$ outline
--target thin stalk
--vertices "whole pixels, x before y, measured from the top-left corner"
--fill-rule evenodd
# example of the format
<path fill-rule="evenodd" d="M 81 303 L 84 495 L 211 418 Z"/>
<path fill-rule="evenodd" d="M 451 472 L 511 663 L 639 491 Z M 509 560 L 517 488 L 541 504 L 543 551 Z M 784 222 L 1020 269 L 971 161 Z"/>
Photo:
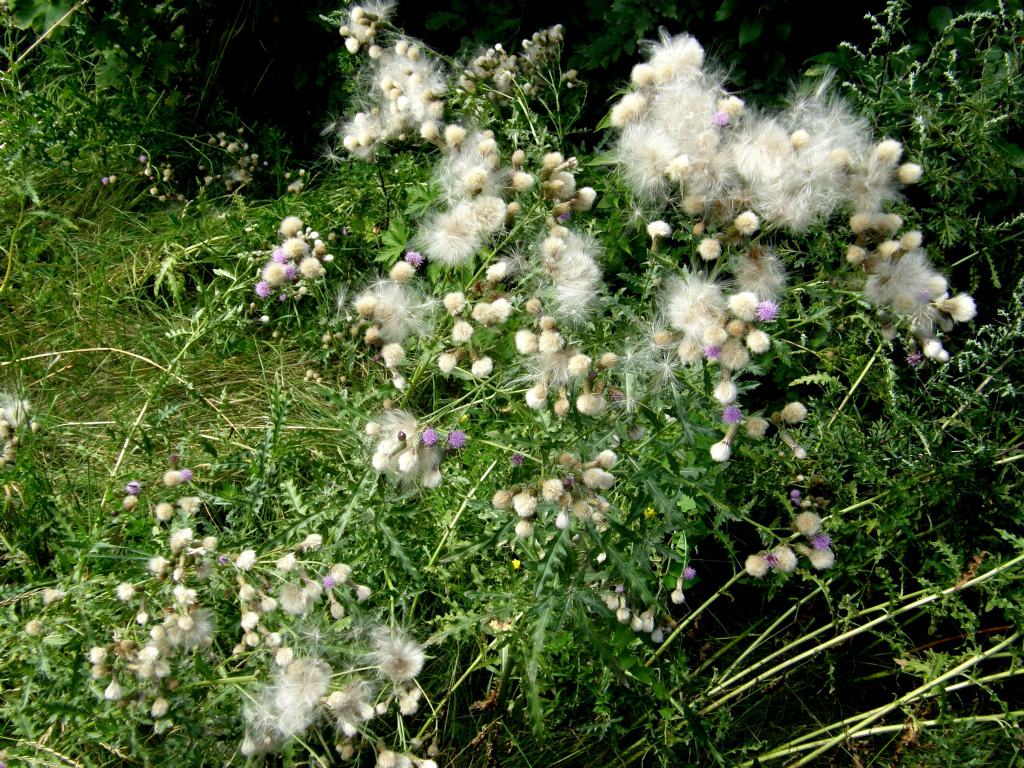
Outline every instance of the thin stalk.
<path fill-rule="evenodd" d="M 472 672 L 476 671 L 478 664 L 484 659 L 487 652 L 493 650 L 499 639 L 496 636 L 487 647 L 480 652 L 467 668 L 440 700 L 435 707 L 433 712 L 425 721 L 416 735 L 415 739 L 422 739 L 425 734 L 433 722 L 437 719 L 437 715 L 456 691 Z"/>
<path fill-rule="evenodd" d="M 495 459 L 477 481 L 464 498 L 462 503 L 450 522 L 423 570 L 428 572 L 432 568 L 471 500 L 480 486 L 487 478 L 499 460 Z M 420 593 L 415 596 L 411 605 L 408 616 L 410 620 L 415 611 Z"/>
<path fill-rule="evenodd" d="M 866 728 L 891 711 L 943 681 L 955 676 L 983 661 L 992 654 L 996 652 L 1018 640 L 1021 636 L 1021 632 L 1016 632 L 987 651 L 972 657 L 935 679 L 927 682 L 895 700 L 880 711 L 870 715 L 859 722 L 853 730 L 856 732 Z M 848 734 L 841 734 L 824 741 L 812 751 L 794 763 L 790 764 L 790 768 L 799 768 L 848 738 Z"/>
<path fill-rule="evenodd" d="M 6 73 L 10 73 L 19 64 L 38 46 L 51 36 L 55 30 L 59 28 L 63 23 L 67 19 L 89 0 L 79 0 L 79 2 L 71 8 L 27 48 L 13 63 L 8 69 Z"/>
<path fill-rule="evenodd" d="M 689 625 L 705 610 L 742 577 L 744 572 L 740 571 L 734 574 L 732 578 L 712 594 L 708 599 L 677 625 L 673 631 L 655 651 L 645 660 L 645 666 L 649 667 L 666 651 L 668 647 L 679 635 Z"/>
<path fill-rule="evenodd" d="M 873 709 L 843 719 L 817 729 L 794 739 L 779 747 L 776 751 L 785 748 L 815 739 L 815 738 L 860 721 L 867 717 L 885 709 L 889 705 L 882 705 Z M 1018 668 L 968 680 L 948 686 L 932 688 L 923 693 L 919 698 L 926 698 L 948 693 L 968 687 L 996 681 L 1024 673 L 1024 668 Z M 763 760 L 771 756 L 763 756 L 759 759 Z"/>
<path fill-rule="evenodd" d="M 765 641 L 771 633 L 791 615 L 831 584 L 831 580 L 805 596 L 783 613 L 771 624 L 723 671 L 722 675 L 728 675 L 745 658 Z M 732 642 L 698 667 L 694 674 L 698 674 L 722 652 L 733 646 Z"/>
<path fill-rule="evenodd" d="M 894 610 L 887 611 L 882 615 L 804 651 L 780 663 L 761 673 L 719 698 L 713 701 L 700 710 L 700 714 L 707 714 L 764 680 L 802 661 L 867 631 L 872 627 L 937 600 L 945 596 L 979 584 L 1012 567 L 1024 560 L 1024 554 L 1018 556 L 960 585 L 955 585 L 939 592 L 930 594 Z M 807 636 L 802 637 L 770 656 L 743 670 L 729 680 L 721 682 L 700 698 L 704 698 L 724 689 L 728 684 L 745 676 L 758 667 L 763 665 L 771 658 L 804 641 L 808 638 L 834 627 L 835 622 L 831 622 Z M 878 610 L 878 606 L 868 610 Z"/>
<path fill-rule="evenodd" d="M 1024 710 L 1015 710 L 1004 714 L 978 715 L 944 719 L 938 719 L 914 721 L 914 727 L 919 728 L 924 728 L 955 723 L 971 723 L 998 722 L 1024 717 Z M 879 726 L 858 730 L 848 734 L 845 738 L 849 740 L 866 738 L 871 736 L 890 733 L 897 733 L 908 728 L 906 723 L 891 725 Z M 781 749 L 766 755 L 762 755 L 757 758 L 758 766 L 764 762 L 811 749 L 829 741 L 824 739 L 820 741 Z M 752 759 L 739 764 L 736 768 L 749 768 L 756 763 Z"/>
<path fill-rule="evenodd" d="M 880 344 L 866 364 L 857 378 L 854 382 L 827 424 L 825 429 L 828 430 L 842 411 L 876 360 L 881 349 Z"/>
<path fill-rule="evenodd" d="M 12 270 L 15 245 L 17 235 L 23 223 L 25 211 L 25 203 L 22 199 L 17 223 L 12 227 L 10 240 L 7 250 L 7 258 L 5 272 L 2 281 L 0 281 L 0 293 L 2 293 L 6 286 Z"/>

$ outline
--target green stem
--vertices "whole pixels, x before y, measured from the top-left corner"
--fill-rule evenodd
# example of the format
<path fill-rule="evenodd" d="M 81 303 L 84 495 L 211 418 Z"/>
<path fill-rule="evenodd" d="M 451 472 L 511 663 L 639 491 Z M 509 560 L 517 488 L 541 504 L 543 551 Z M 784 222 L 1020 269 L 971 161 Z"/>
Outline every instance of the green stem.
<path fill-rule="evenodd" d="M 773 759 L 776 755 L 786 753 L 790 747 L 814 740 L 818 737 L 864 719 L 885 709 L 889 705 L 882 705 L 871 710 L 854 715 L 827 725 L 805 734 L 782 745 L 766 755 L 759 756 L 759 760 Z M 940 687 L 934 687 L 924 692 L 919 698 L 926 698 L 948 693 L 968 687 L 996 681 L 1024 673 L 1024 668 L 996 673 L 978 678 L 971 679 L 948 686 Z M 751 765 L 754 761 L 748 761 L 745 765 Z"/>
<path fill-rule="evenodd" d="M 968 723 L 1001 722 L 1011 719 L 1018 719 L 1024 716 L 1024 710 L 1015 710 L 1004 714 L 982 715 L 975 715 L 963 717 L 917 721 L 913 723 L 915 728 L 923 728 L 956 723 Z M 876 735 L 901 732 L 907 729 L 906 723 L 892 725 L 878 726 L 854 731 L 843 737 L 848 740 L 865 738 Z M 766 761 L 776 759 L 817 747 L 830 741 L 828 738 L 823 740 L 777 750 L 771 753 L 759 756 L 757 760 L 758 766 Z M 749 768 L 756 763 L 752 760 L 739 764 L 736 768 Z"/>
<path fill-rule="evenodd" d="M 844 408 L 876 360 L 881 349 L 881 345 L 879 345 L 868 361 L 836 410 L 824 429 L 828 430 Z"/>
<path fill-rule="evenodd" d="M 927 682 L 895 700 L 890 704 L 859 721 L 855 727 L 850 730 L 856 732 L 866 728 L 894 709 L 911 700 L 938 684 L 967 670 L 1008 645 L 1021 638 L 1021 632 L 1016 632 L 987 651 L 971 658 L 936 678 Z M 790 768 L 799 768 L 843 741 L 851 737 L 847 733 L 843 733 L 829 739 L 824 740 L 809 753 L 794 763 L 790 764 Z"/>
<path fill-rule="evenodd" d="M 676 626 L 672 633 L 664 641 L 648 658 L 645 662 L 645 666 L 650 667 L 667 649 L 683 630 L 693 622 L 696 618 L 722 595 L 743 576 L 744 572 L 740 571 L 734 574 L 732 578 L 723 585 L 702 604 Z"/>
<path fill-rule="evenodd" d="M 794 665 L 823 651 L 840 644 L 882 623 L 953 593 L 984 582 L 1024 561 L 1024 555 L 1019 555 L 1005 563 L 960 585 L 955 585 L 939 592 L 930 594 L 894 610 L 886 610 L 884 614 L 800 653 L 780 663 L 761 673 L 719 698 L 713 701 L 700 710 L 700 714 L 707 714 L 759 683 Z M 779 651 L 734 675 L 729 680 L 723 681 L 699 698 L 704 698 L 725 689 L 731 683 L 748 674 L 775 656 L 835 626 L 834 621 L 789 644 Z M 886 605 L 874 607 L 861 612 L 860 615 L 880 609 L 885 610 Z"/>
<path fill-rule="evenodd" d="M 440 554 L 458 523 L 462 515 L 467 508 L 470 500 L 474 498 L 476 492 L 495 467 L 499 460 L 495 459 L 477 481 L 464 498 L 458 510 L 450 522 L 423 570 L 425 572 L 429 572 L 436 562 Z M 421 592 L 413 598 L 408 615 L 410 621 L 416 609 Z"/>

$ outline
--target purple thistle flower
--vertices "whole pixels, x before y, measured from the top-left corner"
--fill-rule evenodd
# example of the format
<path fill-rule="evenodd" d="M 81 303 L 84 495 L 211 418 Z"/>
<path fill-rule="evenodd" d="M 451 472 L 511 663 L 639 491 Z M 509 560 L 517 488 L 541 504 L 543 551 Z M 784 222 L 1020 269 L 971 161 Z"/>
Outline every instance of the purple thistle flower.
<path fill-rule="evenodd" d="M 110 180 L 108 176 L 103 176 L 100 180 L 102 185 L 107 186 L 110 182 Z"/>
<path fill-rule="evenodd" d="M 429 427 L 422 432 L 421 439 L 424 446 L 431 447 L 436 446 L 440 438 L 438 431 L 433 428 Z"/>
<path fill-rule="evenodd" d="M 778 556 L 774 552 L 769 552 L 763 556 L 764 561 L 769 568 L 773 568 L 778 564 L 779 560 Z"/>
<path fill-rule="evenodd" d="M 286 294 L 282 292 L 277 298 L 278 302 L 283 302 L 287 300 L 287 296 Z"/>
<path fill-rule="evenodd" d="M 328 575 L 323 578 L 322 583 L 324 589 L 329 590 L 333 589 L 336 585 L 336 580 L 332 576 Z"/>
<path fill-rule="evenodd" d="M 454 450 L 459 450 L 465 446 L 467 439 L 466 433 L 462 430 L 455 430 L 448 434 L 447 443 L 448 447 Z"/>
<path fill-rule="evenodd" d="M 517 452 L 518 453 L 513 453 L 509 460 L 514 467 L 518 467 L 522 466 L 525 457 L 521 454 Z"/>
<path fill-rule="evenodd" d="M 802 494 L 800 490 L 796 489 L 792 489 L 789 495 L 790 499 L 795 503 L 800 501 Z"/>
<path fill-rule="evenodd" d="M 831 544 L 831 538 L 826 534 L 820 533 L 811 538 L 811 544 L 814 549 L 819 550 L 824 550 L 829 548 Z"/>
<path fill-rule="evenodd" d="M 182 482 L 187 483 L 191 481 L 193 477 L 193 473 L 191 469 L 187 468 L 182 468 L 180 471 Z"/>
<path fill-rule="evenodd" d="M 290 259 L 283 249 L 282 247 L 277 247 L 272 251 L 271 260 L 282 265 L 288 263 Z"/>
<path fill-rule="evenodd" d="M 127 483 L 125 487 L 125 492 L 130 495 L 136 496 L 140 493 L 141 489 L 141 482 L 134 480 Z"/>
<path fill-rule="evenodd" d="M 767 323 L 775 320 L 778 315 L 778 306 L 775 302 L 769 301 L 760 301 L 755 311 L 755 316 L 758 321 Z"/>
<path fill-rule="evenodd" d="M 704 348 L 703 352 L 704 356 L 707 360 L 718 360 L 721 352 L 721 348 L 715 345 L 711 345 Z"/>
<path fill-rule="evenodd" d="M 914 350 L 906 356 L 906 363 L 912 367 L 918 367 L 923 361 L 923 356 L 921 352 L 917 350 Z"/>
<path fill-rule="evenodd" d="M 422 254 L 414 250 L 408 250 L 404 256 L 404 261 L 416 268 L 422 266 L 425 260 Z"/>
<path fill-rule="evenodd" d="M 285 279 L 290 282 L 295 280 L 297 277 L 297 270 L 294 264 L 288 263 L 285 268 Z"/>
<path fill-rule="evenodd" d="M 558 215 L 557 219 L 560 223 L 564 223 L 568 222 L 571 218 L 571 211 L 566 211 L 565 213 Z"/>
<path fill-rule="evenodd" d="M 624 585 L 620 584 L 615 586 L 615 592 L 619 594 L 621 594 L 625 592 Z"/>
<path fill-rule="evenodd" d="M 571 490 L 575 485 L 575 478 L 572 476 L 567 476 L 562 479 L 562 485 L 565 490 Z"/>
<path fill-rule="evenodd" d="M 138 158 L 138 160 L 141 164 L 145 164 L 146 163 L 148 159 L 146 155 L 144 154 L 140 154 Z"/>
<path fill-rule="evenodd" d="M 254 291 L 258 297 L 264 299 L 268 297 L 271 292 L 271 285 L 266 281 L 262 280 L 257 282 L 254 288 Z"/>
<path fill-rule="evenodd" d="M 221 565 L 226 565 L 230 562 L 230 558 L 225 554 L 221 554 L 218 558 L 218 563 Z"/>
<path fill-rule="evenodd" d="M 685 566 L 682 572 L 683 580 L 689 581 L 693 580 L 696 576 L 696 569 L 691 566 Z"/>
<path fill-rule="evenodd" d="M 731 405 L 723 410 L 722 420 L 724 423 L 732 425 L 737 424 L 742 421 L 743 415 L 741 409 L 737 406 Z"/>
<path fill-rule="evenodd" d="M 730 116 L 725 112 L 720 110 L 715 113 L 713 120 L 716 127 L 723 128 L 729 125 L 731 121 Z"/>

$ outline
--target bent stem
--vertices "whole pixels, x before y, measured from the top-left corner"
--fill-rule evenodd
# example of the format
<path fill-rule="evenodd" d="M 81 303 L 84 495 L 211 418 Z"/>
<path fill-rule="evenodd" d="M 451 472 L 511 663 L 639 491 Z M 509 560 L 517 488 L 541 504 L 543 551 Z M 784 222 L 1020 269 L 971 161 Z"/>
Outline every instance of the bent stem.
<path fill-rule="evenodd" d="M 879 624 L 938 600 L 945 596 L 982 583 L 1024 561 L 1024 554 L 1018 556 L 968 581 L 925 596 L 893 610 L 886 610 L 886 605 L 874 606 L 859 613 L 858 617 L 880 609 L 886 611 L 882 615 L 804 651 L 782 662 L 759 674 L 702 708 L 699 714 L 707 714 L 759 683 L 800 662 L 863 633 Z M 731 683 L 747 675 L 773 658 L 823 632 L 836 626 L 834 621 L 794 641 L 778 651 L 734 675 L 729 679 L 720 683 L 697 700 L 723 690 Z"/>
<path fill-rule="evenodd" d="M 744 572 L 739 571 L 727 582 L 723 585 L 695 610 L 675 627 L 672 633 L 664 641 L 647 659 L 644 663 L 645 667 L 650 667 L 667 649 L 683 630 L 688 626 L 705 610 L 720 597 L 743 576 Z"/>
<path fill-rule="evenodd" d="M 934 686 L 962 673 L 1002 649 L 1018 640 L 1021 636 L 1021 632 L 1016 632 L 986 651 L 971 658 L 936 678 L 927 682 L 895 700 L 890 704 L 860 720 L 852 730 L 856 732 L 866 728 L 891 711 L 926 692 Z M 842 733 L 834 737 L 823 741 L 808 754 L 789 766 L 791 768 L 799 768 L 843 741 L 849 738 L 848 733 Z"/>
<path fill-rule="evenodd" d="M 794 752 L 812 748 L 810 745 L 820 745 L 824 740 L 814 740 L 818 737 L 857 722 L 886 709 L 889 705 L 882 706 L 851 716 L 814 730 L 781 745 L 768 753 L 758 756 L 757 760 L 761 762 L 778 758 Z M 972 686 L 981 685 L 1024 674 L 1024 668 L 995 673 L 946 686 L 933 687 L 916 698 L 921 699 L 946 694 Z M 754 764 L 754 759 L 740 764 L 737 768 L 748 768 Z M 852 733 L 848 738 L 855 738 Z"/>
<path fill-rule="evenodd" d="M 938 720 L 938 719 L 914 721 L 914 728 L 924 728 L 957 723 L 979 723 L 994 722 L 999 723 L 1024 717 L 1024 710 L 1015 710 L 1004 714 L 980 715 L 953 718 Z M 871 736 L 890 733 L 897 733 L 908 728 L 906 723 L 892 725 L 878 726 L 854 731 L 843 737 L 849 740 L 866 738 Z M 786 748 L 757 758 L 757 764 L 770 760 L 776 759 L 817 747 L 830 741 L 824 738 L 823 740 Z M 755 765 L 755 761 L 751 760 L 739 764 L 736 768 L 750 768 Z"/>

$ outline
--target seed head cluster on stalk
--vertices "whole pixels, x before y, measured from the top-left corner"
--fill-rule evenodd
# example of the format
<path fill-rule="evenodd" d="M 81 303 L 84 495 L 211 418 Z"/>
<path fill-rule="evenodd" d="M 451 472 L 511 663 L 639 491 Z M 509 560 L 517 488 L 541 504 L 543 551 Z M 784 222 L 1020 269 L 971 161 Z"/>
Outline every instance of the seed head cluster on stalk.
<path fill-rule="evenodd" d="M 647 60 L 633 67 L 630 90 L 613 106 L 608 120 L 619 133 L 613 153 L 625 182 L 642 202 L 659 209 L 670 205 L 697 219 L 691 229 L 698 238 L 695 267 L 667 280 L 660 300 L 666 328 L 654 334 L 653 343 L 660 348 L 676 347 L 682 365 L 710 365 L 720 370 L 713 398 L 726 407 L 726 436 L 711 449 L 714 460 L 728 461 L 736 432 L 727 413 L 738 406 L 737 374 L 773 346 L 768 325 L 780 318 L 785 296 L 786 270 L 769 240 L 785 233 L 801 233 L 844 209 L 854 211 L 849 223 L 857 238 L 846 259 L 865 272 L 864 296 L 878 308 L 887 338 L 895 338 L 901 324 L 912 334 L 911 349 L 942 363 L 949 359 L 937 334 L 975 317 L 975 304 L 965 293 L 950 297 L 945 279 L 933 269 L 916 230 L 898 236 L 902 218 L 884 209 L 899 197 L 900 187 L 917 182 L 923 172 L 918 164 L 902 162 L 902 145 L 893 139 L 874 140 L 867 123 L 830 94 L 830 77 L 796 93 L 786 108 L 776 113 L 754 110 L 726 90 L 724 74 L 706 61 L 702 46 L 686 34 L 663 38 L 649 47 Z M 671 232 L 670 223 L 655 220 L 648 227 L 654 251 Z"/>

